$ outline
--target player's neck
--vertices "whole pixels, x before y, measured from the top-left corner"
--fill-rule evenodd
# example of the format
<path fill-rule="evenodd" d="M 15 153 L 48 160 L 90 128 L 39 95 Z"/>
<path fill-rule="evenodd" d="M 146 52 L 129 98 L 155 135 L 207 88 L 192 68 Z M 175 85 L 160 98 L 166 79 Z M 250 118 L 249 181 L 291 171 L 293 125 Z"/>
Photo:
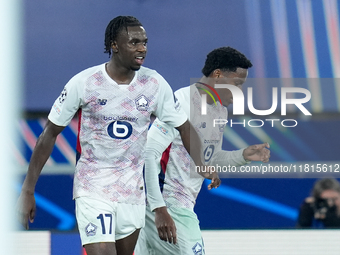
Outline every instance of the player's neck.
<path fill-rule="evenodd" d="M 111 61 L 105 65 L 106 73 L 118 84 L 130 84 L 130 83 L 133 79 L 135 75 L 135 71 L 126 69 L 121 66 L 117 66 Z"/>
<path fill-rule="evenodd" d="M 215 86 L 215 79 L 210 77 L 203 76 L 199 81 L 198 84 L 199 82 L 202 86 L 203 84 L 209 87 L 210 86 L 214 88 Z"/>

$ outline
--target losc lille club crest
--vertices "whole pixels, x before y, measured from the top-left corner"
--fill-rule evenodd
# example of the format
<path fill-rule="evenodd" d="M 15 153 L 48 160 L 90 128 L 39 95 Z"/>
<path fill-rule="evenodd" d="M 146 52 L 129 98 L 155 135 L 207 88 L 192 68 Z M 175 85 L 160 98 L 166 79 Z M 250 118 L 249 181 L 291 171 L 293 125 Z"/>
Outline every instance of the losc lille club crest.
<path fill-rule="evenodd" d="M 146 96 L 142 95 L 141 95 L 135 99 L 135 102 L 137 110 L 142 111 L 147 111 L 149 107 L 149 103 L 150 101 Z"/>

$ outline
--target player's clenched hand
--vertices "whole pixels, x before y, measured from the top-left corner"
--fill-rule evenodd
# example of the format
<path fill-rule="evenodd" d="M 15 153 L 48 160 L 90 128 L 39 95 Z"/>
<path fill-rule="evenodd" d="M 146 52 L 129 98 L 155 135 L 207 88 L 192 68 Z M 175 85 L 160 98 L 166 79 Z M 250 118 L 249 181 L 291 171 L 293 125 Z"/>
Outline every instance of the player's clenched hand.
<path fill-rule="evenodd" d="M 167 241 L 170 243 L 176 244 L 177 242 L 176 227 L 174 222 L 170 215 L 167 211 L 166 207 L 155 208 L 155 222 L 158 233 L 161 240 Z"/>
<path fill-rule="evenodd" d="M 216 188 L 220 186 L 221 182 L 220 178 L 219 177 L 217 172 L 212 172 L 211 175 L 211 182 L 208 186 L 208 190 L 211 190 L 212 188 Z"/>
<path fill-rule="evenodd" d="M 250 146 L 246 148 L 243 152 L 243 155 L 244 159 L 251 161 L 261 161 L 265 163 L 269 161 L 270 155 L 270 151 L 269 149 L 270 147 L 268 143 L 262 143 L 264 144 L 259 144 Z"/>
<path fill-rule="evenodd" d="M 36 208 L 36 204 L 35 200 L 34 195 L 33 193 L 27 192 L 22 191 L 18 199 L 16 207 L 17 211 L 17 215 L 18 219 L 21 224 L 25 229 L 29 229 L 29 225 L 28 222 L 29 220 L 32 224 L 33 223 L 35 216 Z"/>

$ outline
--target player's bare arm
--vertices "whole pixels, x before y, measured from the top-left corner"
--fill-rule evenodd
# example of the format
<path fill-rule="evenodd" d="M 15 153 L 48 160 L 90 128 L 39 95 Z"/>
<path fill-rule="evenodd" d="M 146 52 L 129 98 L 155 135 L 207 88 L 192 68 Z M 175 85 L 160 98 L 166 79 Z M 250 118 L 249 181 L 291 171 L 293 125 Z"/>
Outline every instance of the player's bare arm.
<path fill-rule="evenodd" d="M 180 132 L 180 133 L 183 144 L 186 149 L 190 155 L 196 165 L 203 165 L 201 156 L 202 152 L 200 139 L 195 129 L 189 121 L 188 119 L 185 123 L 180 126 L 175 128 Z"/>
<path fill-rule="evenodd" d="M 179 127 L 176 128 L 180 133 L 182 141 L 183 144 L 193 160 L 196 166 L 204 166 L 205 164 L 201 162 L 203 162 L 201 157 L 202 153 L 201 144 L 201 140 L 198 135 L 195 129 L 190 122 L 191 121 L 186 121 L 184 124 Z M 219 177 L 218 178 L 218 173 L 214 172 L 206 172 L 202 173 L 198 172 L 199 174 L 205 178 L 210 179 L 213 181 L 208 185 L 208 189 L 216 188 L 221 185 L 221 181 Z"/>
<path fill-rule="evenodd" d="M 38 139 L 32 155 L 27 174 L 22 187 L 21 193 L 18 199 L 17 206 L 19 220 L 25 229 L 29 229 L 28 220 L 32 223 L 35 217 L 36 205 L 34 195 L 35 188 L 36 184 L 41 172 L 44 165 L 51 154 L 57 137 L 62 131 L 64 127 L 57 126 L 48 120 L 44 129 Z"/>
<path fill-rule="evenodd" d="M 194 162 L 196 166 L 203 166 L 206 164 L 204 164 L 201 156 L 202 154 L 201 140 L 198 135 L 197 132 L 188 119 L 185 123 L 180 126 L 175 128 L 179 131 L 179 132 L 184 146 L 188 152 Z M 203 173 L 197 172 L 201 175 L 206 178 L 212 177 L 211 176 L 211 174 L 206 172 Z"/>
<path fill-rule="evenodd" d="M 269 162 L 270 156 L 270 151 L 269 149 L 270 147 L 268 143 L 265 143 L 261 144 L 251 145 L 243 150 L 243 158 L 247 161 L 261 161 L 265 163 Z M 212 188 L 216 188 L 220 185 L 221 181 L 218 177 L 218 173 L 212 173 L 210 174 L 211 176 L 207 178 L 212 180 L 212 182 L 208 185 L 208 189 L 211 190 Z"/>

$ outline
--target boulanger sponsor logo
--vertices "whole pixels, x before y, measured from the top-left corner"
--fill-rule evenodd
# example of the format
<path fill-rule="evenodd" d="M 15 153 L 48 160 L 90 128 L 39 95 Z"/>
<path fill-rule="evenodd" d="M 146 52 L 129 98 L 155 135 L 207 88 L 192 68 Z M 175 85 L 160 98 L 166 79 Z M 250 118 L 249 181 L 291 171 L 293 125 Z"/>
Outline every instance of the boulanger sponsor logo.
<path fill-rule="evenodd" d="M 126 139 L 130 137 L 132 133 L 133 129 L 133 128 L 130 122 L 135 122 L 139 119 L 138 118 L 126 116 L 103 116 L 104 121 L 110 121 L 110 122 L 107 127 L 107 133 L 111 138 L 118 139 Z"/>
<path fill-rule="evenodd" d="M 133 129 L 132 126 L 129 122 L 125 121 L 114 121 L 109 124 L 107 128 L 107 132 L 110 137 L 116 139 L 126 139 L 130 137 Z"/>
<path fill-rule="evenodd" d="M 215 146 L 214 145 L 210 145 L 206 147 L 204 151 L 204 158 L 205 162 L 208 162 L 211 158 L 213 155 L 215 148 Z"/>
<path fill-rule="evenodd" d="M 207 144 L 218 144 L 220 141 L 221 140 L 215 139 L 204 139 L 204 143 Z"/>
<path fill-rule="evenodd" d="M 121 121 L 125 120 L 128 121 L 135 122 L 139 119 L 135 117 L 123 116 L 103 116 L 103 119 L 106 121 L 115 121 L 119 120 Z"/>
<path fill-rule="evenodd" d="M 311 116 L 312 114 L 305 108 L 304 104 L 310 101 L 311 97 L 310 91 L 304 88 L 292 87 L 281 87 L 281 97 L 278 96 L 278 87 L 272 87 L 272 104 L 269 109 L 261 110 L 255 108 L 253 102 L 253 87 L 248 87 L 247 95 L 248 93 L 247 104 L 248 108 L 251 113 L 257 116 L 268 116 L 274 113 L 278 107 L 278 102 L 280 98 L 281 116 L 287 116 L 287 105 L 295 105 L 305 116 Z M 236 121 L 232 119 L 220 119 L 213 119 L 213 126 L 226 124 L 229 123 L 230 127 L 237 125 L 252 127 L 261 127 L 265 125 L 269 125 L 273 128 L 275 123 L 280 123 L 284 127 L 294 127 L 298 125 L 298 121 L 294 119 L 280 119 L 276 118 L 274 119 L 270 118 L 260 119 L 251 119 L 240 121 L 241 120 Z M 233 115 L 245 115 L 245 98 L 242 90 L 238 86 L 227 84 L 216 84 L 214 88 L 223 89 L 229 89 L 233 97 Z M 207 115 L 207 96 L 202 94 L 201 101 L 201 115 Z M 301 98 L 289 98 L 288 94 L 298 94 L 304 96 Z M 203 89 L 205 91 L 212 97 L 216 104 L 216 101 L 211 93 Z M 220 98 L 215 90 L 212 91 Z"/>

